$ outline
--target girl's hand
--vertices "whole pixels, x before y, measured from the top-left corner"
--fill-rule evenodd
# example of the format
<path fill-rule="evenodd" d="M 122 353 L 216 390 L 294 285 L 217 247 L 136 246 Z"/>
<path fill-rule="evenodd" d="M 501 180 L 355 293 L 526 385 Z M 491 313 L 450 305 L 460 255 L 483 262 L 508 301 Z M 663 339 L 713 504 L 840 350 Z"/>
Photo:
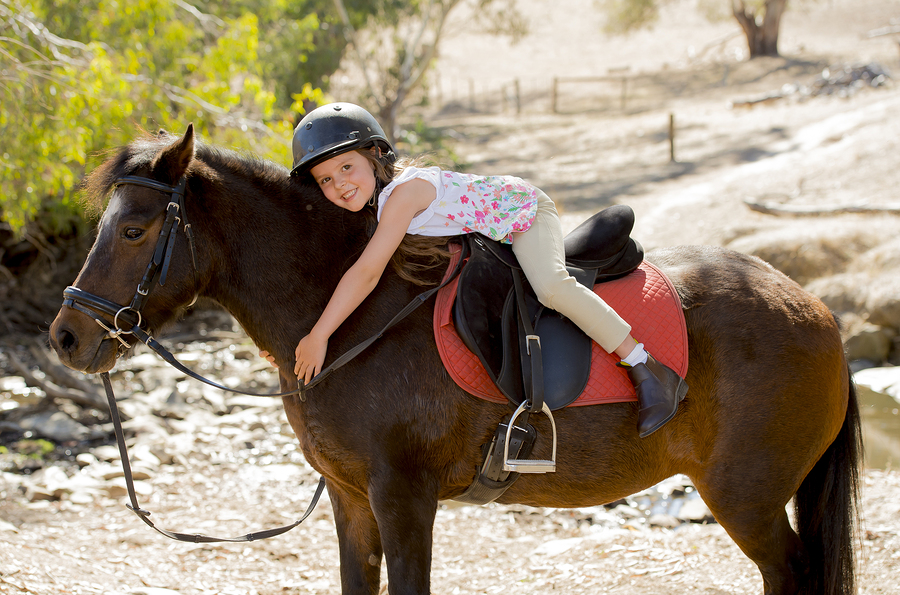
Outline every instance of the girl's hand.
<path fill-rule="evenodd" d="M 327 350 L 328 340 L 318 338 L 316 335 L 310 334 L 301 339 L 295 351 L 296 362 L 294 371 L 299 380 L 308 383 L 313 377 L 321 372 Z"/>
<path fill-rule="evenodd" d="M 275 362 L 275 358 L 265 350 L 260 350 L 258 356 L 266 360 L 270 363 L 276 368 L 279 366 Z"/>

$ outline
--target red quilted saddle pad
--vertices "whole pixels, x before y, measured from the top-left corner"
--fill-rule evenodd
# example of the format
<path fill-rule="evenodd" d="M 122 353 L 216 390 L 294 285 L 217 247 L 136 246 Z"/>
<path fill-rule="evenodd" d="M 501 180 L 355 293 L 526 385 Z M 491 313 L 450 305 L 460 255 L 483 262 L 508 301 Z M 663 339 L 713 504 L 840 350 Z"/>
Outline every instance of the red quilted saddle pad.
<path fill-rule="evenodd" d="M 658 360 L 685 377 L 688 366 L 687 335 L 685 321 L 679 298 L 668 278 L 652 264 L 644 260 L 637 270 L 622 278 L 597 285 L 594 290 L 625 320 L 632 326 L 632 335 Z M 434 313 L 434 329 L 437 346 L 444 365 L 451 376 L 460 387 L 476 397 L 499 403 L 506 403 L 507 399 L 498 390 L 476 356 L 466 348 L 456 331 L 452 319 L 452 308 L 456 293 L 459 276 L 438 292 Z M 592 341 L 592 364 L 591 375 L 585 390 L 570 406 L 578 406 L 631 401 L 637 401 L 634 389 L 624 369 L 617 367 L 618 357 L 607 353 Z M 455 256 L 449 270 L 453 270 L 456 260 Z"/>

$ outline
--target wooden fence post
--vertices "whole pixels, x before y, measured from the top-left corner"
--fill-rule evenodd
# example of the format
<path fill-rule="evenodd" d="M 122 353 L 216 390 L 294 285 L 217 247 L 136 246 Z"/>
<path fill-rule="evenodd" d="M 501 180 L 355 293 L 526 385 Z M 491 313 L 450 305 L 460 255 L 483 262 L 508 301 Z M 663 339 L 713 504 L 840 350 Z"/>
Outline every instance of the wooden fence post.
<path fill-rule="evenodd" d="M 514 86 L 516 109 L 516 115 L 521 115 L 521 97 L 520 82 L 517 77 L 514 81 Z"/>
<path fill-rule="evenodd" d="M 552 113 L 558 113 L 557 108 L 558 79 L 558 77 L 554 77 L 553 82 L 551 97 L 551 109 Z"/>
<path fill-rule="evenodd" d="M 676 162 L 675 155 L 675 118 L 674 113 L 670 113 L 669 118 L 669 133 L 670 155 L 670 162 L 672 163 Z"/>

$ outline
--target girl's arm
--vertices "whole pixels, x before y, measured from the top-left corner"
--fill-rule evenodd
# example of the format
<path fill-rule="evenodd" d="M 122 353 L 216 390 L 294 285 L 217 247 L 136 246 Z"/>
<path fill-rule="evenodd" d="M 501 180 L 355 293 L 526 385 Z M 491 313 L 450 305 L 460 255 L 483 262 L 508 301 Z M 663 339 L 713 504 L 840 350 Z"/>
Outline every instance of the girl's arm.
<path fill-rule="evenodd" d="M 320 372 L 326 355 L 328 340 L 333 333 L 372 291 L 377 284 L 387 264 L 403 239 L 414 216 L 428 207 L 436 196 L 436 189 L 431 183 L 420 179 L 414 179 L 397 186 L 383 209 L 381 219 L 374 234 L 357 262 L 344 274 L 321 316 L 309 334 L 300 341 L 295 351 L 295 374 L 306 382 Z"/>

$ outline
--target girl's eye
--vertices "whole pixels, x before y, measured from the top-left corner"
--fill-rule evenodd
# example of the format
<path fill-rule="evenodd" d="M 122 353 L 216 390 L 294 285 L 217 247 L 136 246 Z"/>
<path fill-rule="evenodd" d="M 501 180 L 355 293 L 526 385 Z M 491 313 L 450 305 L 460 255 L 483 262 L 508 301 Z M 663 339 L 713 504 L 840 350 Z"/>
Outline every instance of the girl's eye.
<path fill-rule="evenodd" d="M 136 240 L 142 237 L 144 233 L 142 229 L 134 227 L 130 227 L 125 229 L 123 233 L 123 237 L 128 240 Z"/>
<path fill-rule="evenodd" d="M 324 186 L 326 184 L 330 181 L 330 178 L 325 177 L 318 181 L 320 186 Z"/>

